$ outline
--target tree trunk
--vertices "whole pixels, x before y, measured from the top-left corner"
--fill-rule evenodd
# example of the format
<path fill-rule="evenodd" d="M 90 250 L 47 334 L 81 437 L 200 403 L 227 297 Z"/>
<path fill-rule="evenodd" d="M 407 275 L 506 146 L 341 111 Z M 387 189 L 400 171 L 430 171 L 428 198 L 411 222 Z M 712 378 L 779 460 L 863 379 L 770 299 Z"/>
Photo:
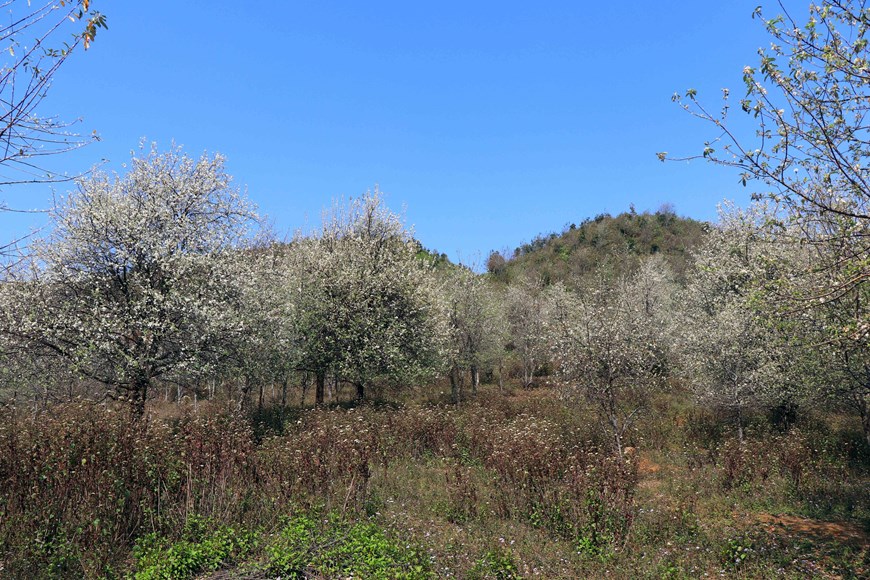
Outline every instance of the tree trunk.
<path fill-rule="evenodd" d="M 150 379 L 145 375 L 135 377 L 131 385 L 130 400 L 131 398 L 131 409 L 134 420 L 138 420 L 145 416 L 145 404 L 147 397 Z"/>
<path fill-rule="evenodd" d="M 262 411 L 264 406 L 264 386 L 261 382 L 259 386 L 258 403 L 258 411 Z"/>
<path fill-rule="evenodd" d="M 471 378 L 471 383 L 472 395 L 476 397 L 478 387 L 480 382 L 479 368 L 475 365 L 472 365 L 470 370 Z"/>
<path fill-rule="evenodd" d="M 742 445 L 744 441 L 744 427 L 743 423 L 742 410 L 738 407 L 736 411 L 736 420 L 738 435 L 738 442 Z"/>
<path fill-rule="evenodd" d="M 307 373 L 303 373 L 301 381 L 301 392 L 300 407 L 304 409 L 306 396 L 308 390 L 310 378 L 309 374 Z"/>
<path fill-rule="evenodd" d="M 612 427 L 617 454 L 618 458 L 623 456 L 623 444 L 621 435 L 621 431 L 619 427 L 618 417 L 611 415 L 609 419 Z"/>
<path fill-rule="evenodd" d="M 324 372 L 317 371 L 315 379 L 316 379 L 315 388 L 315 405 L 319 407 L 323 406 L 324 402 L 325 382 L 326 377 Z"/>
<path fill-rule="evenodd" d="M 249 403 L 249 395 L 251 387 L 247 377 L 243 381 L 241 389 L 241 395 L 240 400 L 238 406 L 238 411 L 247 410 Z"/>
<path fill-rule="evenodd" d="M 365 398 L 365 386 L 363 383 L 359 383 L 356 385 L 357 389 L 357 400 L 362 402 Z"/>
<path fill-rule="evenodd" d="M 339 385 L 340 381 L 339 377 L 337 374 L 333 376 L 333 380 L 330 385 L 328 390 L 328 394 L 330 403 L 335 403 L 338 398 Z"/>
<path fill-rule="evenodd" d="M 858 405 L 860 415 L 864 434 L 868 446 L 870 446 L 870 405 L 868 405 L 868 396 L 859 396 Z"/>
<path fill-rule="evenodd" d="M 616 400 L 614 394 L 614 388 L 613 379 L 609 379 L 607 389 L 603 392 L 604 398 L 602 405 L 606 411 L 608 420 L 610 424 L 613 433 L 617 456 L 622 458 L 623 452 L 622 432 L 620 428 Z"/>
<path fill-rule="evenodd" d="M 524 388 L 528 389 L 532 387 L 534 375 L 534 367 L 535 369 L 534 359 L 525 359 L 523 362 L 523 376 Z"/>
<path fill-rule="evenodd" d="M 461 387 L 459 377 L 459 371 L 455 366 L 450 370 L 449 375 L 451 386 L 451 399 L 453 403 L 458 404 L 461 399 Z"/>
<path fill-rule="evenodd" d="M 282 414 L 286 410 L 287 398 L 288 384 L 289 380 L 286 374 L 283 379 L 282 385 L 281 404 L 281 408 Z"/>

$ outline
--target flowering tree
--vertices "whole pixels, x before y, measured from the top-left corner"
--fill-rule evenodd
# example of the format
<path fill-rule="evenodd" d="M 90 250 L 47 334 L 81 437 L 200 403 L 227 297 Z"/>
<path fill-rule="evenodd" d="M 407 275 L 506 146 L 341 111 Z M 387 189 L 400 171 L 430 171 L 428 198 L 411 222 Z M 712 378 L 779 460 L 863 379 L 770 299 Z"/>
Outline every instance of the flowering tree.
<path fill-rule="evenodd" d="M 612 437 L 615 451 L 622 454 L 626 434 L 644 407 L 649 394 L 660 385 L 667 372 L 667 341 L 666 322 L 672 290 L 667 266 L 659 259 L 647 259 L 633 277 L 621 278 L 611 285 L 603 282 L 585 291 L 570 291 L 560 285 L 550 288 L 551 311 L 549 326 L 554 356 L 559 366 L 559 375 L 566 386 L 582 394 L 598 408 L 601 417 Z"/>
<path fill-rule="evenodd" d="M 480 368 L 490 365 L 500 357 L 504 342 L 504 323 L 502 313 L 495 294 L 486 278 L 476 274 L 468 268 L 461 266 L 447 271 L 447 279 L 444 287 L 451 326 L 451 335 L 455 356 L 450 372 L 453 401 L 458 402 L 461 397 L 461 380 L 459 373 L 464 370 L 469 371 L 472 393 L 476 393 L 480 380 Z"/>
<path fill-rule="evenodd" d="M 855 402 L 870 422 L 870 389 L 864 364 L 854 365 L 870 347 L 870 132 L 866 120 L 870 107 L 870 10 L 864 1 L 826 0 L 809 5 L 809 17 L 804 25 L 781 7 L 783 14 L 766 20 L 759 7 L 755 13 L 771 37 L 770 47 L 759 50 L 759 64 L 743 69 L 745 92 L 739 100 L 739 109 L 753 120 L 755 137 L 743 135 L 731 117 L 730 91 L 724 91 L 724 104 L 720 111 L 711 111 L 700 102 L 695 89 L 674 97 L 687 111 L 715 126 L 716 135 L 697 157 L 738 169 L 744 184 L 754 181 L 769 189 L 755 195 L 773 201 L 775 211 L 769 216 L 785 237 L 812 249 L 812 259 L 803 263 L 801 271 L 780 276 L 781 287 L 769 296 L 781 315 L 793 318 L 796 311 L 822 325 L 824 331 L 816 338 L 841 362 L 851 352 L 847 376 L 862 377 L 864 386 L 851 390 Z"/>
<path fill-rule="evenodd" d="M 268 233 L 248 246 L 227 254 L 223 260 L 224 274 L 237 286 L 238 298 L 229 304 L 227 317 L 233 319 L 229 325 L 237 331 L 223 335 L 217 373 L 230 386 L 237 385 L 241 392 L 239 407 L 246 405 L 253 389 L 259 389 L 259 406 L 263 405 L 264 390 L 267 386 L 282 385 L 282 408 L 286 403 L 288 384 L 295 371 L 298 338 L 295 332 L 295 312 L 292 304 L 288 302 L 286 288 L 295 274 L 289 266 L 287 245 L 275 241 Z"/>
<path fill-rule="evenodd" d="M 417 258 L 417 246 L 397 215 L 385 208 L 380 193 L 376 190 L 344 205 L 337 205 L 325 216 L 321 231 L 310 237 L 297 236 L 291 245 L 292 276 L 288 278 L 288 299 L 295 313 L 299 368 L 314 373 L 316 380 L 316 402 L 322 403 L 325 378 L 329 373 L 356 386 L 359 400 L 365 397 L 366 389 L 378 380 L 397 382 L 414 379 L 431 372 L 440 363 L 446 343 L 447 326 L 442 305 L 436 292 L 430 264 Z"/>
<path fill-rule="evenodd" d="M 34 244 L 29 268 L 8 285 L 8 301 L 3 310 L 2 331 L 33 350 L 64 359 L 79 374 L 112 387 L 110 393 L 129 400 L 136 415 L 141 416 L 153 380 L 196 376 L 215 358 L 226 335 L 238 330 L 230 313 L 239 296 L 238 284 L 227 276 L 221 261 L 242 241 L 255 215 L 249 203 L 231 184 L 220 156 L 192 159 L 175 150 L 160 155 L 154 148 L 143 157 L 133 157 L 130 172 L 121 178 L 98 173 L 79 182 L 78 187 L 52 215 L 54 230 L 46 240 Z"/>
<path fill-rule="evenodd" d="M 549 359 L 549 347 L 545 330 L 547 307 L 541 283 L 526 277 L 508 287 L 504 299 L 504 305 L 507 334 L 507 348 L 510 354 L 520 361 L 523 388 L 532 387 L 535 371 Z"/>
<path fill-rule="evenodd" d="M 771 235 L 765 226 L 771 216 L 768 206 L 757 204 L 744 211 L 727 204 L 720 213 L 720 224 L 710 232 L 704 245 L 695 254 L 695 267 L 681 296 L 681 309 L 675 320 L 675 335 L 679 337 L 679 352 L 682 368 L 700 403 L 728 413 L 733 417 L 740 442 L 744 435 L 745 414 L 750 409 L 795 401 L 797 397 L 796 373 L 791 373 L 788 367 L 801 364 L 801 349 L 795 344 L 797 333 L 805 332 L 802 325 L 786 325 L 771 314 L 767 291 L 777 287 L 782 275 L 796 265 L 797 248 L 778 236 Z"/>

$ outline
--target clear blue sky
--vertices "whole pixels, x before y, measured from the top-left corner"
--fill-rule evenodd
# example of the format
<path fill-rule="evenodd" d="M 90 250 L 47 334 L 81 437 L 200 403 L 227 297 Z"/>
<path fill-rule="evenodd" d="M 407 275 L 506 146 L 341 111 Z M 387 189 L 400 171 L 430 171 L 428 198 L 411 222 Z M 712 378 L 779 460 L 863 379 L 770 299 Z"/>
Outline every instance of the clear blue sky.
<path fill-rule="evenodd" d="M 76 54 L 58 75 L 41 113 L 82 119 L 82 132 L 98 131 L 103 141 L 54 161 L 69 172 L 78 172 L 105 158 L 107 169 L 119 171 L 142 137 L 166 149 L 173 140 L 194 156 L 206 151 L 226 154 L 229 171 L 281 232 L 313 227 L 333 198 L 357 195 L 378 183 L 392 209 L 402 210 L 423 244 L 468 262 L 484 258 L 490 249 L 512 248 L 535 237 L 602 212 L 619 213 L 633 204 L 641 211 L 672 202 L 680 215 L 715 220 L 716 204 L 726 197 L 745 204 L 751 191 L 740 186 L 735 173 L 703 163 L 659 163 L 655 152 L 697 153 L 714 131 L 680 110 L 669 98 L 676 91 L 697 87 L 702 100 L 718 109 L 721 87 L 740 90 L 742 66 L 757 62 L 756 48 L 769 42 L 751 13 L 760 0 L 700 0 L 598 3 L 584 2 L 254 2 L 218 0 L 152 3 L 93 0 L 110 24 L 88 52 Z M 13 206 L 45 207 L 52 192 L 46 188 L 7 188 L 0 196 Z M 0 229 L 21 232 L 41 221 L 37 216 L 0 215 Z M 805 20 L 807 2 L 787 2 L 799 20 Z M 774 1 L 763 4 L 771 16 L 779 10 Z"/>

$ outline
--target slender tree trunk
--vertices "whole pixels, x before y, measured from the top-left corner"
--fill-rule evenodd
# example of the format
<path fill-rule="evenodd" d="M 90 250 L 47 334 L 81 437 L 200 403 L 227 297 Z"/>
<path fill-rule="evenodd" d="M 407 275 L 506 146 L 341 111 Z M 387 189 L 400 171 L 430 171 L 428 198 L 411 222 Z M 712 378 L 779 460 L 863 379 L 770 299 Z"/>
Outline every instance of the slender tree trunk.
<path fill-rule="evenodd" d="M 332 380 L 328 387 L 328 398 L 330 403 L 334 403 L 337 401 L 339 380 L 339 377 L 336 373 L 332 378 Z"/>
<path fill-rule="evenodd" d="M 523 374 L 524 388 L 528 389 L 532 387 L 533 382 L 535 365 L 533 358 L 527 358 L 523 360 Z"/>
<path fill-rule="evenodd" d="M 623 454 L 623 443 L 621 435 L 621 431 L 619 427 L 618 417 L 611 415 L 610 420 L 611 425 L 614 437 L 614 441 L 616 446 L 617 456 L 622 458 Z"/>
<path fill-rule="evenodd" d="M 249 395 L 251 386 L 247 377 L 245 377 L 242 384 L 241 391 L 241 395 L 240 400 L 238 406 L 238 411 L 246 410 L 249 405 Z"/>
<path fill-rule="evenodd" d="M 869 447 L 870 445 L 870 405 L 868 405 L 868 396 L 859 396 L 858 403 L 858 408 L 861 419 L 864 435 Z"/>
<path fill-rule="evenodd" d="M 461 387 L 459 379 L 459 370 L 455 366 L 450 369 L 449 375 L 451 386 L 451 399 L 453 403 L 458 404 L 461 399 Z"/>
<path fill-rule="evenodd" d="M 744 441 L 744 427 L 743 422 L 742 411 L 739 406 L 736 411 L 736 422 L 738 434 L 738 442 L 742 445 Z"/>
<path fill-rule="evenodd" d="M 472 365 L 470 371 L 471 377 L 471 381 L 472 395 L 476 397 L 478 387 L 480 382 L 479 368 L 475 365 Z"/>
<path fill-rule="evenodd" d="M 305 401 L 309 386 L 310 376 L 308 372 L 302 374 L 301 383 L 301 392 L 300 407 L 305 407 Z"/>
<path fill-rule="evenodd" d="M 617 456 L 622 457 L 623 453 L 622 431 L 620 428 L 616 401 L 614 393 L 613 379 L 608 381 L 607 391 L 604 394 L 606 403 L 604 405 L 613 434 L 616 448 Z"/>
<path fill-rule="evenodd" d="M 262 411 L 264 407 L 264 386 L 261 382 L 259 386 L 258 403 L 258 411 Z"/>
<path fill-rule="evenodd" d="M 288 385 L 289 381 L 288 377 L 285 375 L 283 379 L 282 385 L 281 400 L 281 406 L 282 416 L 286 409 Z"/>
<path fill-rule="evenodd" d="M 319 407 L 323 406 L 324 402 L 325 382 L 326 377 L 324 372 L 318 371 L 315 376 L 315 405 Z"/>

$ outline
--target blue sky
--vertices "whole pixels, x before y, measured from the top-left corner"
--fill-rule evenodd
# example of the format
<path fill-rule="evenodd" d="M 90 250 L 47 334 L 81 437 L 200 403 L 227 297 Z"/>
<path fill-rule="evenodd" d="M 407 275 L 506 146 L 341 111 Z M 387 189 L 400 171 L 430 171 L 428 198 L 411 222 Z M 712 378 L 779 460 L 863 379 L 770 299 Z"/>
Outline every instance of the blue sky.
<path fill-rule="evenodd" d="M 696 154 L 715 133 L 669 100 L 674 92 L 696 87 L 702 100 L 717 109 L 723 86 L 739 94 L 742 66 L 756 63 L 756 49 L 769 42 L 752 12 L 758 2 L 701 0 L 599 3 L 583 2 L 231 2 L 222 0 L 150 3 L 97 0 L 91 3 L 107 15 L 109 31 L 101 31 L 89 52 L 76 54 L 58 74 L 41 113 L 82 119 L 81 132 L 98 131 L 102 141 L 53 161 L 59 169 L 78 173 L 105 158 L 105 169 L 119 171 L 143 137 L 167 149 L 173 140 L 191 155 L 219 151 L 227 157 L 229 171 L 281 233 L 314 227 L 333 199 L 358 195 L 378 183 L 392 209 L 401 210 L 423 244 L 467 262 L 484 259 L 490 249 L 511 249 L 532 238 L 603 212 L 619 213 L 633 203 L 640 212 L 670 202 L 681 215 L 715 220 L 717 203 L 726 197 L 746 204 L 752 189 L 740 187 L 736 173 L 702 163 L 659 163 L 654 153 Z M 44 187 L 0 190 L 2 199 L 17 207 L 45 207 L 52 191 Z M 0 228 L 19 233 L 40 224 L 40 216 L 0 215 Z M 806 3 L 787 2 L 800 21 L 805 19 Z M 771 15 L 779 10 L 773 1 L 766 4 Z"/>

